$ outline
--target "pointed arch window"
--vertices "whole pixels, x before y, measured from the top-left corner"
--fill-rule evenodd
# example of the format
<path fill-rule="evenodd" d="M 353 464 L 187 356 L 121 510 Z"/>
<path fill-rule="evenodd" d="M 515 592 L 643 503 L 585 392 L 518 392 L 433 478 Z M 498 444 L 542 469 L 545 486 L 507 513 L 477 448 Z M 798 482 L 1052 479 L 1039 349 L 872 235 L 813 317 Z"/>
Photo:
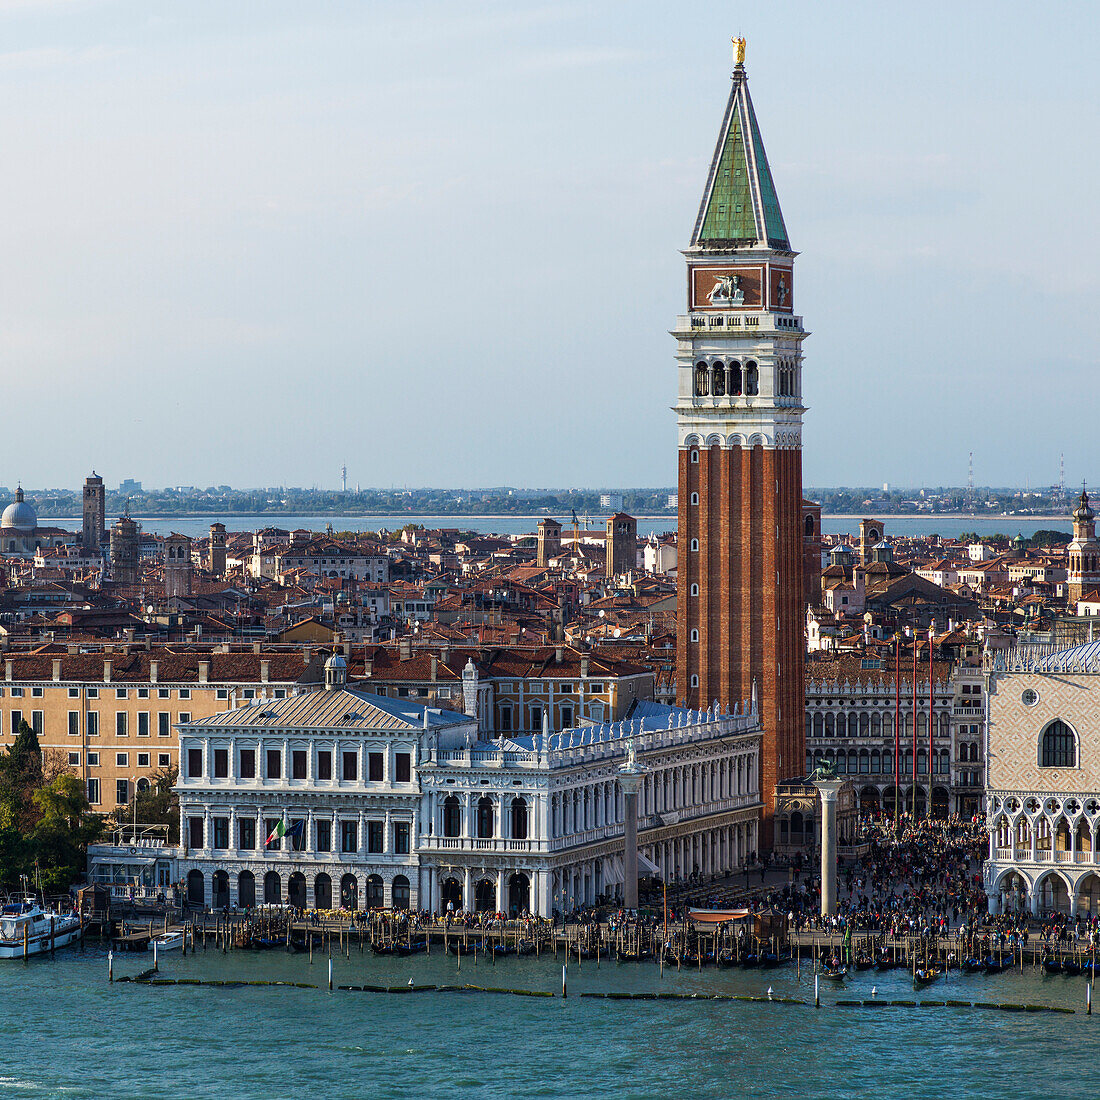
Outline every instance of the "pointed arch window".
<path fill-rule="evenodd" d="M 1060 719 L 1056 719 L 1047 725 L 1043 730 L 1040 741 L 1040 766 L 1056 768 L 1077 768 L 1077 738 L 1071 727 Z"/>

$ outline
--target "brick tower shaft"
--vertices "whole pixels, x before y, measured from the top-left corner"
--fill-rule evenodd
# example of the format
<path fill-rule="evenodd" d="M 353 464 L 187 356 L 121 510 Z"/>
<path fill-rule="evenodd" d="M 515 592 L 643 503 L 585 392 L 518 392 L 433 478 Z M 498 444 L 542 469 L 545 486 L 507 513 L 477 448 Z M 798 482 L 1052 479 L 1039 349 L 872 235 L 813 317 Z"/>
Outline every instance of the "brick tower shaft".
<path fill-rule="evenodd" d="M 692 707 L 744 705 L 755 694 L 764 734 L 761 756 L 761 791 L 765 806 L 761 844 L 770 848 L 775 783 L 804 773 L 804 580 L 801 448 L 801 345 L 807 334 L 793 308 L 793 263 L 797 254 L 790 247 L 749 94 L 743 65 L 739 62 L 691 243 L 687 251 L 689 312 L 677 320 L 679 475 L 677 697 Z"/>

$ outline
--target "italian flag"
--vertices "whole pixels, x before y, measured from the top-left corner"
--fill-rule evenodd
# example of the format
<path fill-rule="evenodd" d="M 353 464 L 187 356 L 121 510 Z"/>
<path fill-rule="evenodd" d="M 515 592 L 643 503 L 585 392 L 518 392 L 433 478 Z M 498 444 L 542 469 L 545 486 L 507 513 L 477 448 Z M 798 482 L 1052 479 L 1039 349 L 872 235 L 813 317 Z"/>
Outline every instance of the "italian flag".
<path fill-rule="evenodd" d="M 274 841 L 280 839 L 286 835 L 288 831 L 285 821 L 280 819 L 276 824 L 265 842 L 265 847 L 270 845 Z"/>

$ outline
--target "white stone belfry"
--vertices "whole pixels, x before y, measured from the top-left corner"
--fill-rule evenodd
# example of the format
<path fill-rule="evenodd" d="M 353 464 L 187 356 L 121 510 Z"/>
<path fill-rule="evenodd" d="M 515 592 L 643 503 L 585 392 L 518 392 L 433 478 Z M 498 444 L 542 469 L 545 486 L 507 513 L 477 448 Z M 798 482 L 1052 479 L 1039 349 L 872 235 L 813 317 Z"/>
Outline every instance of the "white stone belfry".
<path fill-rule="evenodd" d="M 462 686 L 465 714 L 470 717 L 477 717 L 478 672 L 471 659 L 468 659 L 462 674 Z"/>

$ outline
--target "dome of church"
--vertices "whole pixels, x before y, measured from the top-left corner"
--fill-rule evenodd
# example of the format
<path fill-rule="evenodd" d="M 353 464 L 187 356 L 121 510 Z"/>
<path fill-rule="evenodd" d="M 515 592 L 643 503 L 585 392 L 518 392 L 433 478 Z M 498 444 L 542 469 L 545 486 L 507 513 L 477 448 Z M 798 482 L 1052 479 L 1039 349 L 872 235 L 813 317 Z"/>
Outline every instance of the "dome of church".
<path fill-rule="evenodd" d="M 1073 514 L 1073 518 L 1078 522 L 1091 522 L 1095 517 L 1095 513 L 1090 506 L 1087 492 L 1082 491 L 1078 507 Z"/>
<path fill-rule="evenodd" d="M 25 502 L 22 490 L 20 486 L 16 492 L 15 501 L 6 507 L 0 519 L 0 528 L 29 532 L 33 532 L 37 526 L 37 516 L 33 507 Z"/>

